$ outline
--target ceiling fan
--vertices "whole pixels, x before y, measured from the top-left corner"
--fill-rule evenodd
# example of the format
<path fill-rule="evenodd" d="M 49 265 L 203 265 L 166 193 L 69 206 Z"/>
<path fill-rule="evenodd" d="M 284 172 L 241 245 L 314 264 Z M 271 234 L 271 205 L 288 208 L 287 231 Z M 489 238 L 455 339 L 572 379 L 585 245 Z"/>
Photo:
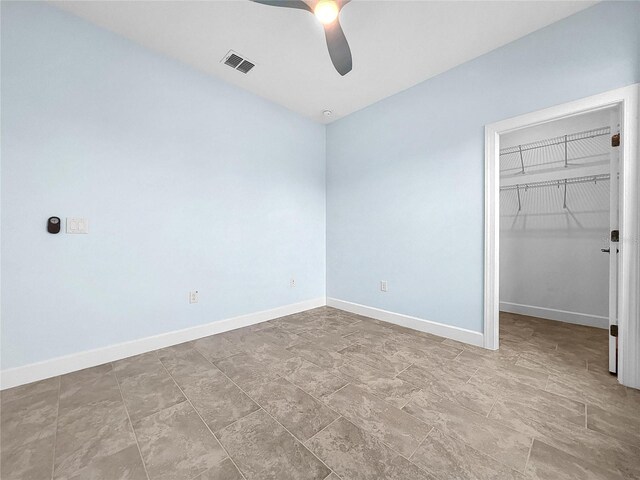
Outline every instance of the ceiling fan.
<path fill-rule="evenodd" d="M 352 58 L 350 48 L 343 31 L 340 25 L 338 16 L 341 10 L 350 0 L 321 0 L 315 1 L 315 6 L 312 8 L 309 4 L 302 0 L 250 0 L 254 2 L 270 6 L 283 7 L 305 10 L 315 15 L 318 20 L 323 24 L 329 53 L 332 63 L 340 75 L 344 76 L 352 70 Z"/>

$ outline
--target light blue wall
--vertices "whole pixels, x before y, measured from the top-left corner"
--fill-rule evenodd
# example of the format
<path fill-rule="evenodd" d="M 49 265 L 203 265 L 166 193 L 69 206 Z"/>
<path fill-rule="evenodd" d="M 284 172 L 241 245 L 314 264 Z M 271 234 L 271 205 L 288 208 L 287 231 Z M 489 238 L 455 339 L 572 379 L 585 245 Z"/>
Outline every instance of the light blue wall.
<path fill-rule="evenodd" d="M 555 105 L 640 81 L 640 2 L 602 3 L 431 79 L 330 125 L 327 129 L 327 296 L 482 332 L 483 278 L 484 124 Z M 379 292 L 379 280 L 388 280 L 388 293 Z"/>
<path fill-rule="evenodd" d="M 2 61 L 1 360 L 3 369 L 322 296 L 325 292 L 325 199 L 327 208 L 327 295 L 478 331 L 482 330 L 483 128 L 484 124 L 640 81 L 640 3 L 598 5 L 345 118 L 327 127 L 327 198 L 325 194 L 325 128 L 259 98 L 197 72 L 44 4 L 2 2 Z M 50 215 L 89 217 L 90 235 L 47 235 L 44 222 Z M 200 290 L 200 304 L 188 305 L 187 291 Z M 378 292 L 378 280 L 388 280 L 389 293 Z M 295 290 L 287 286 L 291 275 L 298 280 Z"/>
<path fill-rule="evenodd" d="M 2 251 L 2 369 L 319 297 L 325 295 L 325 128 L 277 106 L 143 48 L 43 3 L 2 3 Z M 47 217 L 86 216 L 90 222 L 90 235 L 46 234 Z M 188 305 L 188 291 L 199 289 L 200 304 Z M 297 288 L 288 287 L 291 275 L 297 278 Z"/>

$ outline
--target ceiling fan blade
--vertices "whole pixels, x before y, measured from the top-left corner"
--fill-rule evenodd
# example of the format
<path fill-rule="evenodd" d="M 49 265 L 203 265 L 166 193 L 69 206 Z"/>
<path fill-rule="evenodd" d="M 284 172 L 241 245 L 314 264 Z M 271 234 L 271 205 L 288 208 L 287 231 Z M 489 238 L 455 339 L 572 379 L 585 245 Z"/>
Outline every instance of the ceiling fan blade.
<path fill-rule="evenodd" d="M 338 19 L 337 19 L 332 23 L 324 26 L 328 50 L 333 64 L 336 69 L 341 76 L 344 76 L 352 70 L 352 57 L 350 48 Z"/>
<path fill-rule="evenodd" d="M 264 5 L 280 7 L 292 8 L 305 10 L 313 13 L 313 11 L 309 5 L 302 0 L 250 0 L 255 3 L 264 4 Z"/>

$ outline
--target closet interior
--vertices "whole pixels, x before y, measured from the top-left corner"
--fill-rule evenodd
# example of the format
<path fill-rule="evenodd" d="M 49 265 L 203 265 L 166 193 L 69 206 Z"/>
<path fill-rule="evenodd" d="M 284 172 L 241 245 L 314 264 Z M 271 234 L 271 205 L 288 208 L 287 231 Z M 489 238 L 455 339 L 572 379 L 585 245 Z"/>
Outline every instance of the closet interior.
<path fill-rule="evenodd" d="M 616 318 L 616 293 L 617 257 L 615 245 L 612 253 L 610 232 L 616 229 L 618 211 L 617 196 L 618 174 L 617 166 L 618 114 L 617 109 L 606 109 L 513 132 L 502 136 L 500 155 L 500 308 L 504 312 L 606 329 Z M 610 366 L 610 371 L 616 371 L 614 361 Z M 615 341 L 610 347 L 615 355 Z"/>

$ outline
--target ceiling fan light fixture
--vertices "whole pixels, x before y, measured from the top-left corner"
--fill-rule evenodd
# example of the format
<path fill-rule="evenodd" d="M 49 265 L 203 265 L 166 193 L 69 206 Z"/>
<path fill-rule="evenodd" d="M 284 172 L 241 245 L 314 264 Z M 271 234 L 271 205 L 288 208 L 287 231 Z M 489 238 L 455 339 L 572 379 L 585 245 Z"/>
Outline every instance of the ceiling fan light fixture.
<path fill-rule="evenodd" d="M 310 0 L 250 0 L 253 2 L 273 7 L 281 7 L 306 11 L 314 15 L 323 25 L 326 43 L 330 59 L 338 74 L 343 76 L 349 73 L 352 69 L 352 57 L 350 48 L 340 23 L 339 15 L 343 7 L 348 4 L 350 0 L 317 0 L 313 7 L 311 2 L 307 3 Z"/>
<path fill-rule="evenodd" d="M 314 13 L 317 19 L 322 23 L 326 25 L 331 23 L 335 21 L 339 13 L 339 9 L 337 3 L 333 0 L 319 0 L 314 9 Z"/>

